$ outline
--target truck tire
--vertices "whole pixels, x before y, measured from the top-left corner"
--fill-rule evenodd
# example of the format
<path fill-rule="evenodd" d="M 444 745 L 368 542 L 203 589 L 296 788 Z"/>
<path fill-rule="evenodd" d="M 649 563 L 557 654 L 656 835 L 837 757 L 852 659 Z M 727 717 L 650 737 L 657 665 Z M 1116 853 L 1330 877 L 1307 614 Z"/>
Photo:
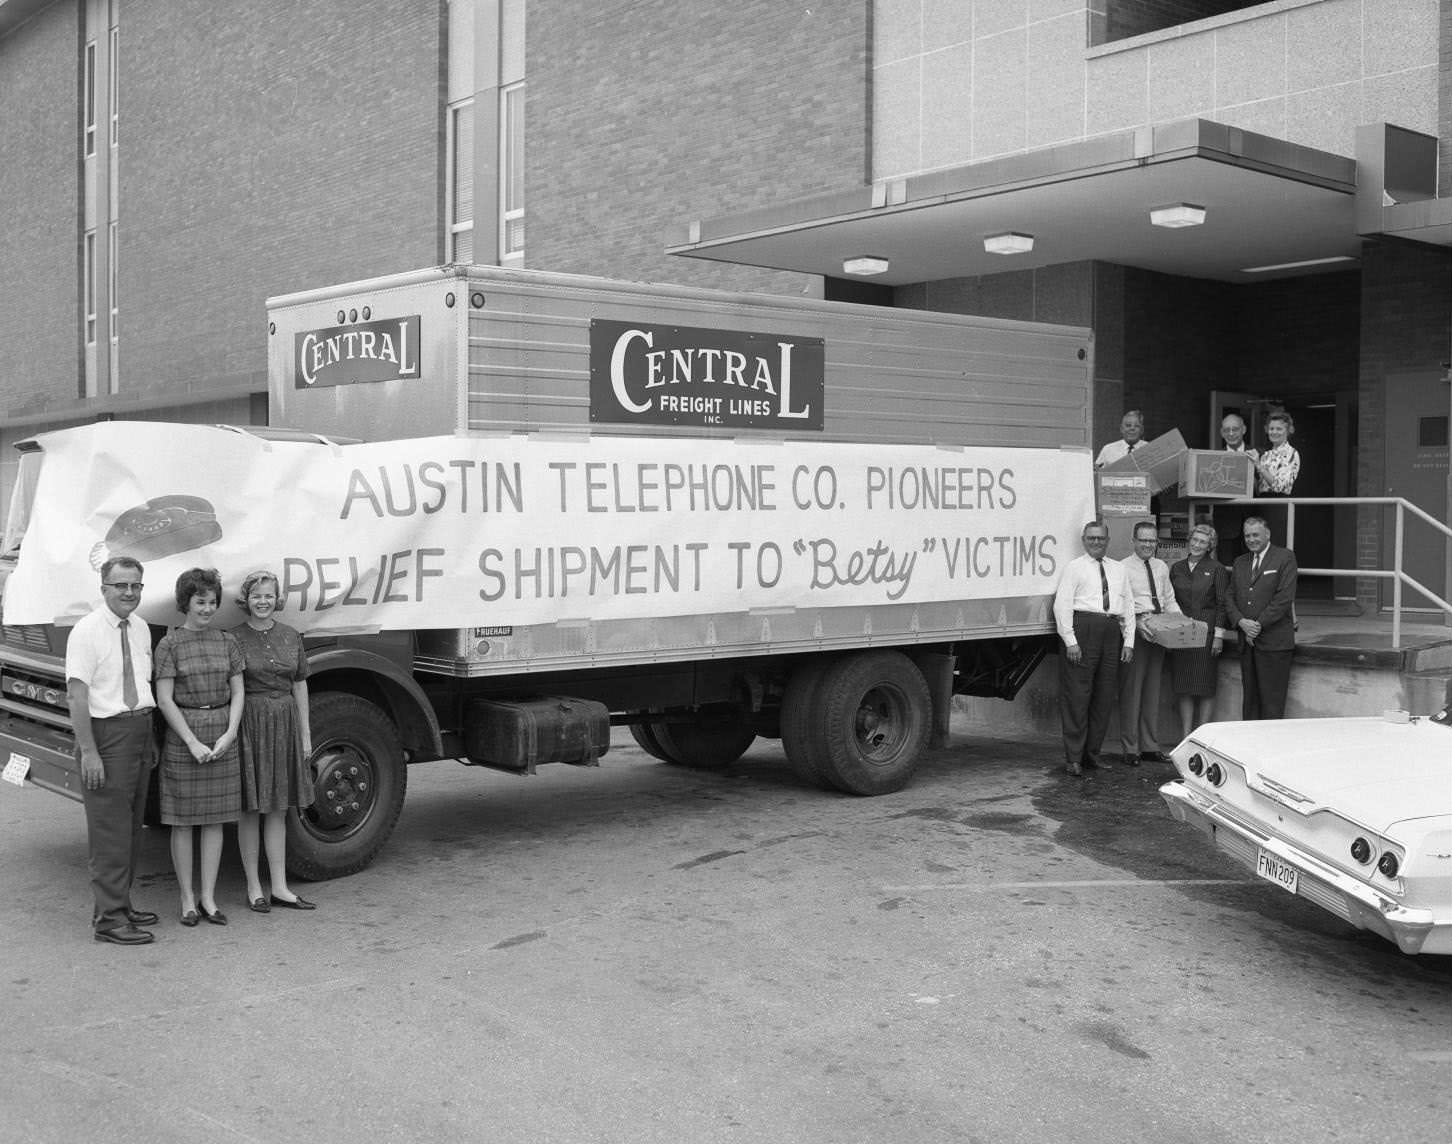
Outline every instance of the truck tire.
<path fill-rule="evenodd" d="M 400 815 L 406 792 L 407 774 L 398 733 L 388 716 L 377 705 L 348 693 L 322 693 L 311 697 L 310 719 L 314 748 L 310 761 L 315 777 L 315 799 L 313 805 L 288 815 L 287 866 L 290 874 L 304 880 L 323 880 L 352 874 L 366 867 L 386 843 Z"/>
<path fill-rule="evenodd" d="M 856 795 L 878 795 L 900 790 L 911 780 L 930 731 L 932 706 L 930 689 L 918 668 L 902 652 L 876 651 L 849 656 L 832 665 L 821 680 L 816 697 L 818 725 L 821 729 L 820 753 L 813 756 L 824 778 L 839 790 Z"/>
<path fill-rule="evenodd" d="M 822 787 L 832 787 L 819 762 L 824 751 L 821 733 L 817 724 L 818 694 L 822 680 L 833 661 L 825 657 L 817 656 L 809 659 L 796 668 L 787 680 L 780 711 L 780 726 L 783 749 L 794 771 L 803 782 Z"/>
<path fill-rule="evenodd" d="M 755 740 L 756 734 L 753 722 L 749 715 L 733 704 L 722 704 L 701 708 L 689 722 L 668 722 L 655 725 L 652 729 L 666 761 L 690 768 L 709 770 L 720 769 L 739 759 Z"/>
<path fill-rule="evenodd" d="M 673 762 L 659 742 L 656 736 L 656 728 L 654 724 L 629 724 L 629 730 L 637 745 L 649 755 L 663 762 Z"/>

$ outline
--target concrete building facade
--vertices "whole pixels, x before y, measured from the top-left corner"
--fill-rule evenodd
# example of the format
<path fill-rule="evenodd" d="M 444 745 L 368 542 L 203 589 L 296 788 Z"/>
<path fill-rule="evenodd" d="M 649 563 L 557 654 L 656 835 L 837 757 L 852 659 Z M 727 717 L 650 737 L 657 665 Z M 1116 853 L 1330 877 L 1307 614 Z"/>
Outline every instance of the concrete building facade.
<path fill-rule="evenodd" d="M 1178 427 L 1193 447 L 1213 445 L 1219 410 L 1289 408 L 1297 418 L 1303 495 L 1406 495 L 1447 517 L 1448 364 L 1452 340 L 1452 5 L 1422 0 L 825 0 L 807 5 L 768 0 L 403 0 L 389 5 L 261 3 L 236 9 L 187 0 L 0 0 L 0 497 L 8 492 L 15 439 L 98 416 L 258 423 L 266 419 L 265 297 L 448 261 L 471 261 L 744 290 L 813 295 L 1087 325 L 1096 333 L 1094 416 L 1098 438 L 1111 440 L 1123 408 L 1144 409 L 1151 435 Z M 1389 530 L 1378 511 L 1303 517 L 1303 565 L 1385 565 Z M 1446 551 L 1421 540 L 1415 573 L 1445 591 Z M 1200 225 L 1169 229 L 1151 224 L 1150 210 L 1181 203 L 1202 209 Z M 1324 588 L 1377 607 L 1379 585 L 1350 577 Z M 999 232 L 1031 236 L 1031 251 L 989 254 L 982 240 Z M 843 262 L 879 258 L 882 272 L 854 278 Z"/>

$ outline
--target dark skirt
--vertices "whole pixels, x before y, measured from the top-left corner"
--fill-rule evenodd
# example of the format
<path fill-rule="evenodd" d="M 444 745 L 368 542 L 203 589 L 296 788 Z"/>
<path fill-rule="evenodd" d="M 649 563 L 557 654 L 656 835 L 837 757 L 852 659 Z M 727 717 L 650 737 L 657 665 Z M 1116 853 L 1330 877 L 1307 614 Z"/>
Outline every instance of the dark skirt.
<path fill-rule="evenodd" d="M 243 807 L 250 812 L 268 813 L 293 807 L 306 808 L 314 801 L 314 784 L 302 752 L 296 705 L 292 695 L 249 694 L 246 699 L 240 735 Z"/>
<path fill-rule="evenodd" d="M 240 756 L 236 743 L 224 754 L 204 764 L 197 763 L 183 741 L 168 727 L 166 732 L 161 762 L 161 816 L 163 824 L 183 826 L 236 822 L 242 809 L 241 796 Z M 195 735 L 204 743 L 214 743 L 226 729 L 229 717 L 228 706 L 207 709 L 180 708 L 181 714 Z"/>
<path fill-rule="evenodd" d="M 1207 643 L 1204 647 L 1174 649 L 1170 652 L 1172 688 L 1175 695 L 1201 698 L 1214 696 L 1217 690 L 1218 678 L 1218 659 L 1211 654 L 1209 644 L 1213 641 L 1215 628 L 1211 622 L 1207 639 Z"/>

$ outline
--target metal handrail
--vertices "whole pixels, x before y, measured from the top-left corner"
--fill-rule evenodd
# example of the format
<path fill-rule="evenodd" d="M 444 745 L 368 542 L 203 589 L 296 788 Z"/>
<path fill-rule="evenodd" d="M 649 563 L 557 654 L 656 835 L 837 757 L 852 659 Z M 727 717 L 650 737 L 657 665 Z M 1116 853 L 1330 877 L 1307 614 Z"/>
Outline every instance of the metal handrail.
<path fill-rule="evenodd" d="M 1427 598 L 1447 616 L 1447 623 L 1452 624 L 1452 604 L 1402 570 L 1404 532 L 1406 513 L 1410 512 L 1443 534 L 1448 543 L 1452 546 L 1452 526 L 1437 519 L 1413 503 L 1401 497 L 1278 497 L 1269 502 L 1265 499 L 1237 498 L 1219 503 L 1265 507 L 1269 505 L 1284 505 L 1288 507 L 1285 546 L 1294 550 L 1295 524 L 1295 510 L 1297 506 L 1385 507 L 1394 506 L 1396 511 L 1392 570 L 1355 568 L 1347 569 L 1298 567 L 1299 575 L 1344 576 L 1389 579 L 1393 580 L 1392 632 L 1392 649 L 1401 649 L 1400 639 L 1403 586 L 1409 586 Z"/>

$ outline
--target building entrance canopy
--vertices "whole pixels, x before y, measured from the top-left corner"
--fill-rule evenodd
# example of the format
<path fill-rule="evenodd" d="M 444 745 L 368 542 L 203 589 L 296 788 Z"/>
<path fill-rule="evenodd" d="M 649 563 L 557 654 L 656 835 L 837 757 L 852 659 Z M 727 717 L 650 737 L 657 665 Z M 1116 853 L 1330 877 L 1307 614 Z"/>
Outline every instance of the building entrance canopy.
<path fill-rule="evenodd" d="M 1355 160 L 1197 118 L 1072 143 L 691 223 L 683 239 L 667 248 L 673 254 L 843 278 L 843 261 L 866 256 L 887 260 L 888 268 L 869 281 L 890 286 L 1098 259 L 1170 274 L 1247 283 L 1317 270 L 1347 269 L 1359 256 Z M 1204 208 L 1203 224 L 1169 228 L 1152 224 L 1151 211 L 1180 203 Z M 984 238 L 1007 232 L 1033 236 L 1032 250 L 1008 256 L 985 252 Z"/>

